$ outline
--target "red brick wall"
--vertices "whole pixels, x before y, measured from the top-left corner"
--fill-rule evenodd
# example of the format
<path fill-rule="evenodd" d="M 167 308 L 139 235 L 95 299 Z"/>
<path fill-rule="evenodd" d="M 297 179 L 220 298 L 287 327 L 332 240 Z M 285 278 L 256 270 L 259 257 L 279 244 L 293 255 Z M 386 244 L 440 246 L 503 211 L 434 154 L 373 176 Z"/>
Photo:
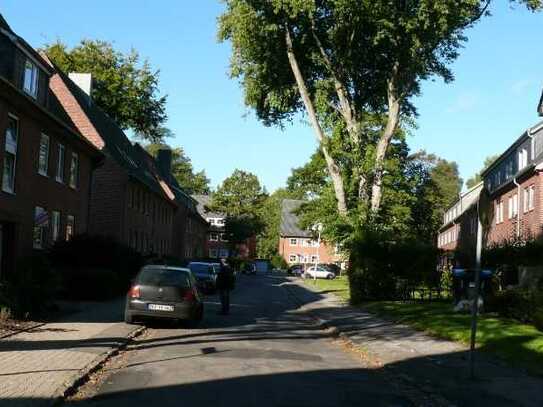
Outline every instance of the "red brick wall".
<path fill-rule="evenodd" d="M 541 173 L 536 172 L 520 182 L 520 189 L 513 185 L 502 191 L 492 197 L 491 206 L 490 226 L 486 243 L 487 245 L 498 244 L 504 241 L 517 238 L 517 217 L 509 218 L 509 198 L 515 194 L 519 195 L 518 211 L 520 219 L 519 236 L 522 239 L 528 239 L 536 237 L 540 235 L 543 222 L 542 216 L 543 212 L 541 206 L 542 202 L 542 196 Z M 524 212 L 524 189 L 533 185 L 535 189 L 533 209 Z M 496 223 L 496 202 L 503 201 L 503 222 Z"/>
<path fill-rule="evenodd" d="M 297 255 L 308 256 L 308 262 L 311 262 L 311 256 L 316 256 L 318 252 L 320 263 L 334 263 L 340 261 L 340 257 L 333 252 L 335 252 L 334 248 L 322 241 L 320 248 L 303 246 L 301 242 L 307 238 L 296 238 L 297 242 L 295 246 L 290 245 L 290 241 L 291 237 L 280 237 L 279 242 L 279 253 L 285 260 L 289 264 L 296 264 L 301 263 L 297 260 L 291 263 L 290 258 L 291 255 L 299 256 Z"/>
<path fill-rule="evenodd" d="M 14 253 L 27 256 L 33 252 L 34 207 L 39 206 L 45 208 L 48 212 L 59 211 L 61 215 L 60 235 L 65 237 L 66 218 L 68 214 L 75 217 L 75 233 L 83 233 L 87 231 L 88 202 L 92 162 L 88 155 L 80 148 L 81 144 L 74 135 L 39 109 L 26 97 L 13 90 L 4 87 L 0 81 L 0 181 L 3 167 L 5 147 L 5 132 L 8 120 L 8 112 L 19 118 L 19 138 L 18 142 L 15 184 L 15 195 L 0 191 L 0 222 L 8 222 L 15 225 L 15 235 L 9 238 L 14 240 L 10 252 L 3 254 L 6 256 Z M 47 177 L 37 174 L 39 144 L 42 131 L 49 136 L 49 161 Z M 70 158 L 73 151 L 79 155 L 79 181 L 77 189 L 68 187 Z M 60 183 L 55 180 L 59 142 L 65 146 L 65 169 L 64 183 Z M 13 267 L 14 262 L 12 260 L 9 268 Z"/>

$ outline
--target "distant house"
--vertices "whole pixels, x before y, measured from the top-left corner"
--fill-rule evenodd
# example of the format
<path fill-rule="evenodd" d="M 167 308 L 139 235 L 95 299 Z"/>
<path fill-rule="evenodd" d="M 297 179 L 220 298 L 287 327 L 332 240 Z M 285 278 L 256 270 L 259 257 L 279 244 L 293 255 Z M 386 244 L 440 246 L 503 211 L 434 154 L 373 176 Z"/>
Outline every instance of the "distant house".
<path fill-rule="evenodd" d="M 46 248 L 58 240 L 71 238 L 74 234 L 85 233 L 89 228 L 88 208 L 92 171 L 103 159 L 102 154 L 80 134 L 49 87 L 54 70 L 25 40 L 17 35 L 0 14 L 0 159 L 1 177 L 0 200 L 0 277 L 15 270 L 17 259 L 27 257 Z"/>
<path fill-rule="evenodd" d="M 252 237 L 242 244 L 237 244 L 235 248 L 235 253 L 231 253 L 232 247 L 226 236 L 225 229 L 225 223 L 226 215 L 222 213 L 210 210 L 211 199 L 211 195 L 193 195 L 193 197 L 198 203 L 198 211 L 203 218 L 208 222 L 209 226 L 207 237 L 207 256 L 210 258 L 226 258 L 234 255 L 246 259 L 254 259 L 256 256 L 256 238 Z"/>
<path fill-rule="evenodd" d="M 92 79 L 90 74 L 65 74 L 57 69 L 51 81 L 53 91 L 77 128 L 95 147 L 105 154 L 104 164 L 93 174 L 90 207 L 90 234 L 107 235 L 145 255 L 171 256 L 182 259 L 204 252 L 205 246 L 203 237 L 207 227 L 196 211 L 196 202 L 184 193 L 171 174 L 171 158 L 163 152 L 156 160 L 137 144 L 132 144 L 118 124 L 97 106 L 92 99 Z"/>
<path fill-rule="evenodd" d="M 319 244 L 315 237 L 313 232 L 299 228 L 299 220 L 296 212 L 305 201 L 286 199 L 282 201 L 279 245 L 279 253 L 289 265 L 300 264 L 307 266 L 318 263 L 335 264 L 345 267 L 344 260 L 335 246 L 330 245 L 323 241 Z"/>

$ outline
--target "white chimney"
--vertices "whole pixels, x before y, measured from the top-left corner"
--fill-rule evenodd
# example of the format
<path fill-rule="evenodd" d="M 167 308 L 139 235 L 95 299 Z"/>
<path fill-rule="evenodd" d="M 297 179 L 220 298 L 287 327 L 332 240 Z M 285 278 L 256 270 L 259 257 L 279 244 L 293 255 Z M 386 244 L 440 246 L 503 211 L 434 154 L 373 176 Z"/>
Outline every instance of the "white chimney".
<path fill-rule="evenodd" d="M 88 96 L 90 102 L 92 95 L 92 74 L 88 73 L 76 73 L 71 72 L 68 75 L 71 80 Z"/>

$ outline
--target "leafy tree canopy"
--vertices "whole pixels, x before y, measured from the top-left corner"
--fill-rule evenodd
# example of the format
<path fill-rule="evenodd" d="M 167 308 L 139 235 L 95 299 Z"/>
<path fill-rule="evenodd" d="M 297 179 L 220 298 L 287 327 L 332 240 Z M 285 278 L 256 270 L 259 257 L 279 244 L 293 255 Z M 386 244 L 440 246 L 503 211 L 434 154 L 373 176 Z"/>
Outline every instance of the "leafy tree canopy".
<path fill-rule="evenodd" d="M 491 0 L 328 0 L 225 0 L 226 10 L 219 20 L 219 38 L 232 43 L 231 76 L 240 79 L 247 105 L 255 110 L 258 118 L 266 125 L 283 125 L 293 119 L 299 111 L 306 112 L 323 154 L 331 181 L 339 215 L 347 215 L 363 201 L 374 214 L 381 209 L 387 152 L 401 120 L 414 116 L 415 108 L 410 101 L 412 96 L 419 94 L 421 82 L 435 76 L 450 82 L 454 77 L 449 65 L 458 57 L 460 49 L 466 40 L 465 32 L 490 11 Z M 533 11 L 542 7 L 541 0 L 516 0 Z M 349 153 L 349 160 L 344 160 L 343 152 Z M 357 195 L 348 196 L 349 191 L 358 191 Z"/>
<path fill-rule="evenodd" d="M 466 181 L 466 187 L 469 189 L 473 188 L 476 185 L 482 181 L 482 177 L 481 176 L 482 172 L 486 170 L 499 156 L 499 154 L 495 154 L 497 155 L 492 155 L 487 157 L 484 161 L 483 168 L 478 172 L 471 177 Z"/>
<path fill-rule="evenodd" d="M 236 169 L 230 176 L 226 178 L 213 194 L 210 208 L 215 211 L 223 213 L 231 217 L 236 217 L 248 215 L 256 215 L 266 194 L 259 181 L 257 176 L 251 173 Z"/>
<path fill-rule="evenodd" d="M 210 180 L 208 179 L 204 170 L 197 172 L 195 172 L 190 158 L 185 153 L 181 147 L 171 149 L 172 153 L 172 174 L 183 189 L 190 194 L 210 194 Z M 152 155 L 156 157 L 159 149 L 164 148 L 170 148 L 167 144 L 161 143 L 153 143 L 145 146 L 145 149 Z"/>
<path fill-rule="evenodd" d="M 124 129 L 131 129 L 142 138 L 154 142 L 159 141 L 162 137 L 160 130 L 161 126 L 166 120 L 166 96 L 159 96 L 158 84 L 159 80 L 159 71 L 152 71 L 147 59 L 142 62 L 137 50 L 132 49 L 130 53 L 124 54 L 114 49 L 111 43 L 97 40 L 83 40 L 71 49 L 66 44 L 60 41 L 45 45 L 44 50 L 48 57 L 64 72 L 92 73 L 94 83 L 92 97 L 96 104 L 100 107 Z"/>
<path fill-rule="evenodd" d="M 317 150 L 311 157 L 309 161 L 303 166 L 292 169 L 292 173 L 287 180 L 287 190 L 292 194 L 296 194 L 305 199 L 308 199 L 320 195 L 323 189 L 329 181 L 328 174 L 326 168 L 326 163 L 323 155 L 321 151 Z"/>

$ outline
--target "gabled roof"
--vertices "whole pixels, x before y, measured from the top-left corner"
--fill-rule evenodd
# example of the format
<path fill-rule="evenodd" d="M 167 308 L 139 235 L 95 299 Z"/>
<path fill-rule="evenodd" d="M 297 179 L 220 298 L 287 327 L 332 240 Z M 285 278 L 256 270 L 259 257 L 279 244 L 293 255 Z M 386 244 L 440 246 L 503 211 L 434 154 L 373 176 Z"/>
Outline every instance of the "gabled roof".
<path fill-rule="evenodd" d="M 133 145 L 118 124 L 103 111 L 64 73 L 57 68 L 55 74 L 51 81 L 58 86 L 52 86 L 54 94 L 69 113 L 72 112 L 72 120 L 81 133 L 98 148 L 102 149 L 118 164 L 127 171 L 128 175 L 144 184 L 153 191 L 163 196 L 173 203 L 174 199 L 173 193 L 164 185 L 152 158 L 138 145 Z M 75 117 L 73 102 L 77 104 L 76 109 L 84 114 L 87 118 Z"/>
<path fill-rule="evenodd" d="M 210 211 L 209 207 L 212 199 L 210 195 L 199 194 L 191 195 L 197 202 L 197 209 L 201 216 L 205 218 L 224 218 L 225 214 L 223 213 Z"/>
<path fill-rule="evenodd" d="M 281 213 L 280 234 L 281 236 L 296 237 L 310 237 L 313 235 L 307 230 L 302 230 L 299 226 L 299 219 L 295 212 L 300 208 L 304 201 L 300 200 L 285 199 L 282 203 Z"/>

